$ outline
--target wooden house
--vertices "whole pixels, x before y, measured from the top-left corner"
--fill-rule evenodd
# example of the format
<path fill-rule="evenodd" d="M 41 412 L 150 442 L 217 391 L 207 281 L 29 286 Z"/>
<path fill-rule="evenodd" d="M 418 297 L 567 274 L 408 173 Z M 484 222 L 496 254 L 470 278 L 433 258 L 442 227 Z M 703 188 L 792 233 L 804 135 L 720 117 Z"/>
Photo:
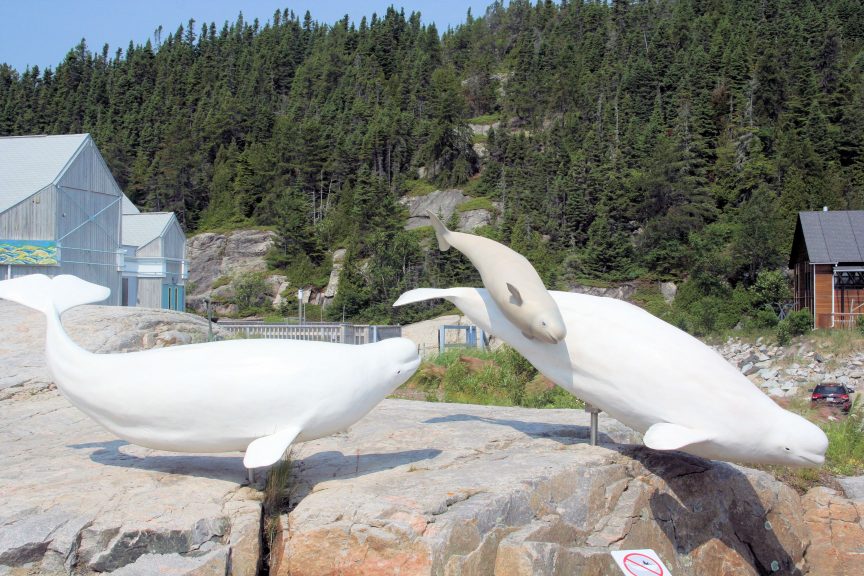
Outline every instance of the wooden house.
<path fill-rule="evenodd" d="M 826 211 L 819 212 L 799 212 L 789 263 L 794 275 L 794 301 L 796 310 L 807 308 L 811 311 L 815 328 L 851 327 L 864 312 L 864 211 Z"/>
<path fill-rule="evenodd" d="M 122 305 L 178 310 L 185 311 L 185 282 L 188 277 L 188 269 L 185 257 L 186 240 L 185 235 L 174 213 L 142 213 L 127 199 L 123 199 L 122 242 L 125 253 L 122 280 Z"/>
<path fill-rule="evenodd" d="M 122 262 L 117 258 L 121 240 L 121 201 L 123 194 L 89 134 L 52 136 L 0 137 L 0 271 L 0 278 L 10 278 L 35 273 L 51 275 L 73 274 L 81 278 L 110 288 L 112 293 L 106 303 L 120 304 Z"/>

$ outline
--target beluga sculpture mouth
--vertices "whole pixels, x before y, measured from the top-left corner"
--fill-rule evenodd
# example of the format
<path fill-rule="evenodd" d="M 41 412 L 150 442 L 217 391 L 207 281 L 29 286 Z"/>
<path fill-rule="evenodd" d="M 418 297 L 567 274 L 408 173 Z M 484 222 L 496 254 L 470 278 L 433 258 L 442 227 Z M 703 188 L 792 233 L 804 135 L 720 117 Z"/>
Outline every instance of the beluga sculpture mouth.
<path fill-rule="evenodd" d="M 59 314 L 73 306 L 105 300 L 111 291 L 68 274 L 55 277 L 32 275 L 0 282 L 0 296 L 43 312 L 47 318 L 46 351 L 47 366 L 58 389 L 75 406 L 115 435 L 143 447 L 180 452 L 222 452 L 245 451 L 244 464 L 247 468 L 265 467 L 278 461 L 292 443 L 311 440 L 340 432 L 359 420 L 412 375 L 421 363 L 414 342 L 400 337 L 364 345 L 353 345 L 291 340 L 231 340 L 115 354 L 93 354 L 73 343 L 62 327 Z"/>
<path fill-rule="evenodd" d="M 489 294 L 506 318 L 519 329 L 525 338 L 539 340 L 552 345 L 560 341 L 567 335 L 567 329 L 557 304 L 550 296 L 536 270 L 526 258 L 517 252 L 493 240 L 480 236 L 448 230 L 433 212 L 427 211 L 436 234 L 440 250 L 445 251 L 452 246 L 465 255 L 480 273 L 483 283 Z"/>
<path fill-rule="evenodd" d="M 702 457 L 736 462 L 810 467 L 822 465 L 828 444 L 826 434 L 815 424 L 778 406 L 718 353 L 700 341 L 638 307 L 620 300 L 573 293 L 550 291 L 567 325 L 566 337 L 553 346 L 525 336 L 519 327 L 508 319 L 488 290 L 462 287 L 445 289 L 421 288 L 402 293 L 395 306 L 439 298 L 452 302 L 477 326 L 511 345 L 553 382 L 644 435 L 645 446 L 660 450 L 680 450 Z"/>

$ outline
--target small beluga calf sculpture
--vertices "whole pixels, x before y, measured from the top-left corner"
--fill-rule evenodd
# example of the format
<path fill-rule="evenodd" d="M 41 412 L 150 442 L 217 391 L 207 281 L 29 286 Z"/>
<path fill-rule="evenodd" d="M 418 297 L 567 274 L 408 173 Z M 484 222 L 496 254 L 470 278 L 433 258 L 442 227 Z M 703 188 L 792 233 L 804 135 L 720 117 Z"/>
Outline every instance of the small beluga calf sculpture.
<path fill-rule="evenodd" d="M 46 361 L 56 386 L 72 404 L 123 440 L 145 447 L 178 452 L 222 452 L 245 451 L 244 464 L 249 469 L 271 465 L 279 460 L 292 443 L 317 439 L 343 430 L 359 420 L 414 373 L 420 362 L 414 342 L 400 337 L 364 345 L 354 345 L 288 340 L 229 340 L 118 354 L 93 354 L 77 346 L 64 331 L 59 315 L 70 307 L 105 300 L 111 291 L 68 274 L 55 277 L 32 275 L 0 282 L 0 296 L 43 312 L 47 318 Z"/>
<path fill-rule="evenodd" d="M 538 339 L 546 343 L 554 344 L 566 337 L 567 329 L 556 303 L 549 295 L 540 277 L 529 261 L 519 253 L 493 240 L 480 236 L 448 230 L 433 212 L 427 211 L 436 234 L 440 250 L 445 251 L 452 246 L 465 255 L 479 271 L 484 285 L 502 313 L 529 339 Z"/>
<path fill-rule="evenodd" d="M 487 290 L 475 288 L 418 289 L 403 293 L 394 306 L 440 298 L 453 302 L 474 324 L 511 345 L 553 382 L 644 435 L 645 446 L 660 450 L 680 450 L 706 458 L 738 462 L 812 467 L 822 465 L 828 442 L 823 430 L 804 418 L 779 407 L 727 361 L 704 343 L 636 306 L 620 300 L 580 294 L 550 291 L 567 325 L 567 337 L 552 346 L 527 337 L 503 313 Z"/>

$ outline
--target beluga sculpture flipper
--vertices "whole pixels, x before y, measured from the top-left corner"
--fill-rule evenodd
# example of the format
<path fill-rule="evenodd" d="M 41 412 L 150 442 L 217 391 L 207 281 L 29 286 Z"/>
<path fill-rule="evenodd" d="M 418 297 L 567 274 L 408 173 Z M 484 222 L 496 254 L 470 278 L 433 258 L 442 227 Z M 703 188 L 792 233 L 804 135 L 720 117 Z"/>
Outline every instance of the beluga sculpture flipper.
<path fill-rule="evenodd" d="M 181 452 L 222 452 L 245 451 L 244 464 L 247 468 L 267 466 L 278 461 L 292 443 L 311 440 L 339 432 L 359 420 L 414 373 L 420 362 L 415 343 L 401 337 L 364 345 L 353 345 L 291 340 L 229 340 L 117 354 L 93 354 L 77 346 L 64 331 L 59 315 L 68 308 L 106 299 L 110 290 L 69 275 L 55 276 L 31 275 L 0 282 L 0 296 L 43 312 L 47 318 L 46 361 L 55 385 L 72 404 L 121 439 L 149 448 Z"/>
<path fill-rule="evenodd" d="M 506 318 L 519 328 L 526 339 L 537 339 L 548 344 L 554 344 L 566 337 L 567 329 L 556 303 L 549 295 L 538 273 L 525 257 L 511 249 L 493 240 L 480 236 L 452 231 L 446 228 L 439 218 L 431 211 L 427 211 L 436 234 L 440 250 L 445 251 L 452 246 L 465 255 L 479 272 L 485 287 Z"/>
<path fill-rule="evenodd" d="M 403 293 L 394 305 L 399 306 L 441 297 L 453 303 L 477 326 L 511 345 L 553 382 L 644 435 L 644 444 L 657 450 L 680 450 L 706 458 L 738 462 L 812 467 L 822 465 L 829 441 L 822 429 L 804 418 L 781 408 L 714 350 L 695 338 L 638 307 L 620 300 L 573 293 L 550 291 L 568 327 L 566 338 L 551 346 L 528 338 L 505 316 L 487 290 L 474 288 L 420 288 Z"/>

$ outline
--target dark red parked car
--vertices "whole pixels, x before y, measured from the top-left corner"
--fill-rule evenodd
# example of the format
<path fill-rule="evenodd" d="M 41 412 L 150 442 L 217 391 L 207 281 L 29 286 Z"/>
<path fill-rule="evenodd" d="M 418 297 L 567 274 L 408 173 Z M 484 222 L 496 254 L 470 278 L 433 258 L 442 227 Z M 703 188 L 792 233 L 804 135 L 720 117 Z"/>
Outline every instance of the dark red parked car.
<path fill-rule="evenodd" d="M 816 403 L 824 403 L 839 408 L 844 412 L 848 413 L 851 407 L 850 391 L 846 386 L 837 384 L 820 384 L 815 387 L 811 396 L 811 402 Z"/>

